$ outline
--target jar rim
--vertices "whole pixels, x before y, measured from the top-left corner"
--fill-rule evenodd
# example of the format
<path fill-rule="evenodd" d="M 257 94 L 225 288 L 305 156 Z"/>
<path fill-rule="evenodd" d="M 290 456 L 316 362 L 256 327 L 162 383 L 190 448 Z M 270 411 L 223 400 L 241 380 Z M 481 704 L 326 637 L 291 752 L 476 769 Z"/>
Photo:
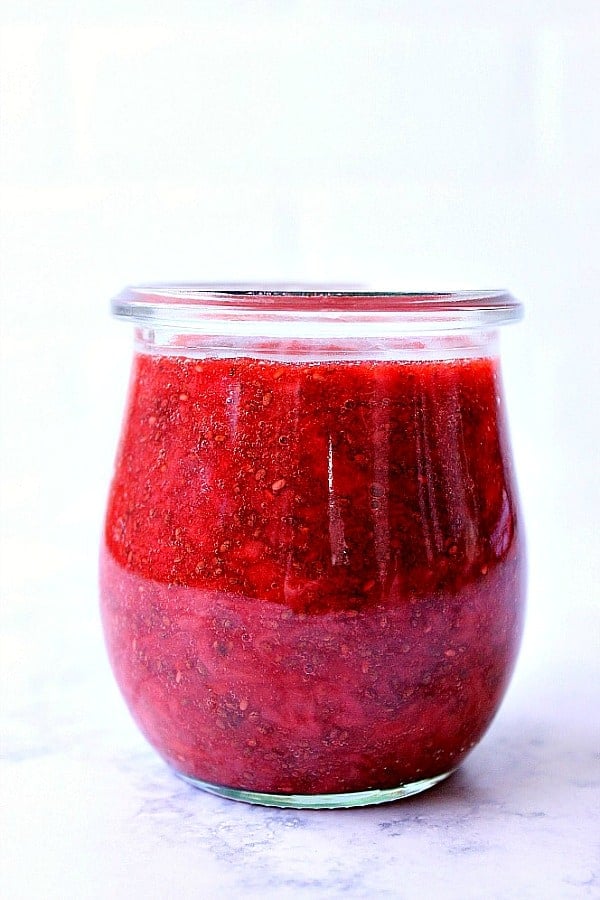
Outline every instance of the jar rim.
<path fill-rule="evenodd" d="M 519 320 L 523 313 L 523 305 L 506 290 L 473 290 L 438 292 L 409 292 L 360 289 L 353 285 L 282 284 L 264 282 L 259 284 L 193 283 L 154 283 L 129 285 L 112 299 L 112 314 L 142 326 L 179 328 L 186 330 L 225 328 L 229 331 L 244 323 L 265 327 L 297 322 L 319 327 L 345 324 L 353 328 L 364 326 L 380 328 L 386 324 L 399 331 L 425 331 L 467 330 L 493 327 Z"/>

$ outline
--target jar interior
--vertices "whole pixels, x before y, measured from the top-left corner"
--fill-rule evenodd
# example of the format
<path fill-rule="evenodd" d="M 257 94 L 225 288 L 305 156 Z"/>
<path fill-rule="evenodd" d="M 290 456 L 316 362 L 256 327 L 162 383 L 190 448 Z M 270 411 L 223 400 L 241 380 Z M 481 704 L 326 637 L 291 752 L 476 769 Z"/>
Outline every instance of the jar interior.
<path fill-rule="evenodd" d="M 435 360 L 469 358 L 498 355 L 498 329 L 477 329 L 445 334 L 416 334 L 384 336 L 359 336 L 352 334 L 346 337 L 303 337 L 289 333 L 277 337 L 248 334 L 207 334 L 164 327 L 137 327 L 135 333 L 136 352 L 165 356 L 178 356 L 194 358 L 221 358 L 242 357 L 270 359 L 281 361 L 319 362 L 341 360 Z"/>

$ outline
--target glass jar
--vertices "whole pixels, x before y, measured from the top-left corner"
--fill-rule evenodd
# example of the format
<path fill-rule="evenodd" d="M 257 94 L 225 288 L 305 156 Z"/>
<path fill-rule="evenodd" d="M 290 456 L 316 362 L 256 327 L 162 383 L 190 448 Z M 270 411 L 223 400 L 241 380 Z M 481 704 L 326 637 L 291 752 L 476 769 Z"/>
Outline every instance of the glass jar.
<path fill-rule="evenodd" d="M 431 787 L 456 769 L 486 731 L 506 690 L 520 642 L 524 604 L 524 542 L 507 427 L 498 356 L 497 327 L 521 317 L 521 306 L 505 292 L 402 294 L 256 287 L 156 285 L 127 289 L 113 301 L 113 312 L 136 325 L 136 347 L 130 391 L 109 499 L 100 563 L 103 624 L 112 666 L 128 706 L 144 735 L 177 773 L 196 786 L 238 800 L 292 807 L 354 806 L 399 799 Z"/>

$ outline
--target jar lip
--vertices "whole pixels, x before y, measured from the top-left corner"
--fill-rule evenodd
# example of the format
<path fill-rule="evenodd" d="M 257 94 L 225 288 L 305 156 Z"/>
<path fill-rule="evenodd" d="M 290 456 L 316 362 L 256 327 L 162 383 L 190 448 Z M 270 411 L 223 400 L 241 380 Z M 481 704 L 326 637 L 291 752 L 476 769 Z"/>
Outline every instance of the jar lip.
<path fill-rule="evenodd" d="M 279 323 L 298 321 L 318 323 L 381 324 L 386 322 L 399 329 L 434 331 L 457 329 L 487 328 L 521 319 L 523 311 L 522 304 L 504 290 L 474 290 L 439 292 L 414 292 L 367 290 L 349 285 L 281 284 L 266 283 L 153 283 L 128 286 L 112 299 L 112 311 L 114 315 L 144 326 L 180 327 L 185 330 L 227 325 L 231 329 L 236 322 Z"/>

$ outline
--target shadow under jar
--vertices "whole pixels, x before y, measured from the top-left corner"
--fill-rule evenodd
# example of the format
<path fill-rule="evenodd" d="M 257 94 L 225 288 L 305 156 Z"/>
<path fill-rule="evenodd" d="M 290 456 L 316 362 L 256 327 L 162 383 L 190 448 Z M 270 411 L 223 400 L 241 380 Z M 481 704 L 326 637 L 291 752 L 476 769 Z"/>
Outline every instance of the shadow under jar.
<path fill-rule="evenodd" d="M 354 806 L 398 799 L 433 786 L 456 768 L 486 732 L 506 690 L 520 642 L 524 603 L 524 544 L 499 370 L 497 328 L 521 316 L 521 306 L 506 293 L 409 294 L 193 285 L 157 285 L 127 289 L 113 301 L 113 312 L 136 325 L 136 347 L 130 391 L 108 504 L 100 566 L 102 616 L 111 663 L 126 702 L 144 735 L 177 773 L 199 787 L 238 800 L 292 807 Z"/>

